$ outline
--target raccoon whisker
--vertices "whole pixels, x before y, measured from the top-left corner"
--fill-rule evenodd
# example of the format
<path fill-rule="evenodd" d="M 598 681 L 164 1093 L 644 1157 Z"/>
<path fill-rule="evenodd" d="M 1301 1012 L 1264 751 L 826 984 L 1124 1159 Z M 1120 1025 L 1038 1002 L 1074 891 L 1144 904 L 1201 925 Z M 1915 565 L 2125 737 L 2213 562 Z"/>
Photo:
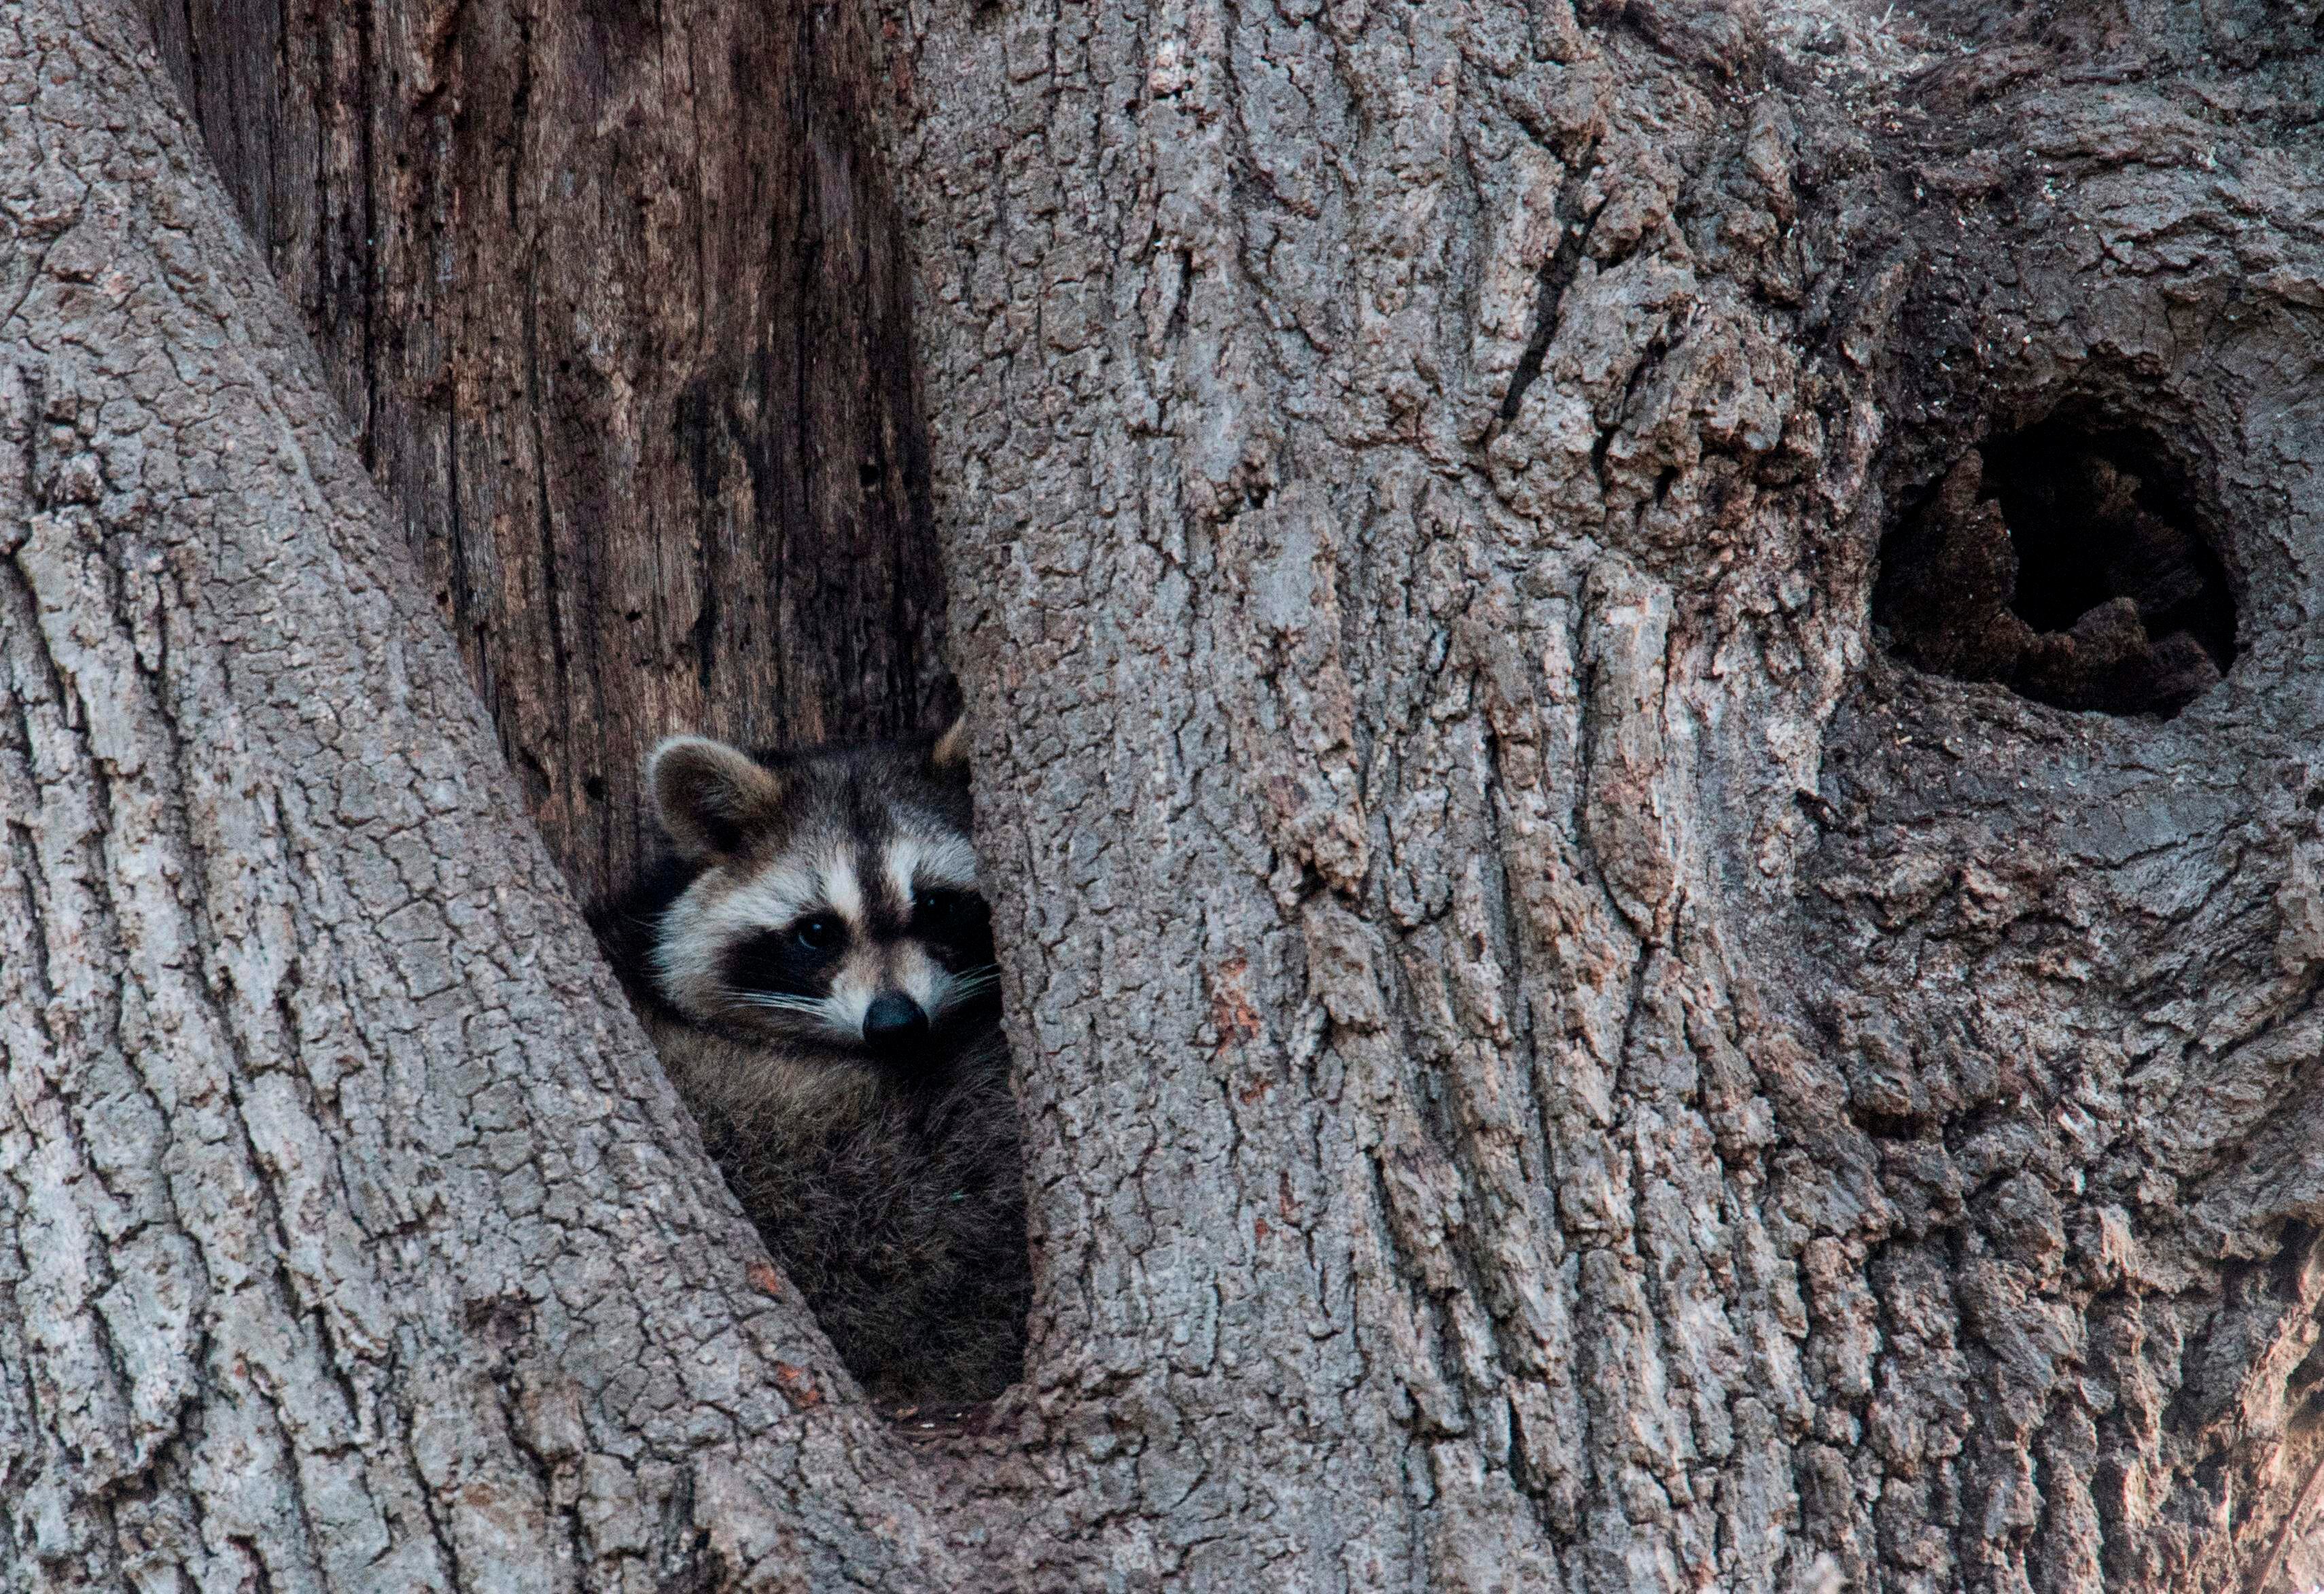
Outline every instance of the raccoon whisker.
<path fill-rule="evenodd" d="M 772 993 L 736 990 L 728 992 L 730 998 L 738 1004 L 765 1011 L 793 1015 L 812 1022 L 812 1026 L 835 1040 L 851 1043 L 860 1039 L 860 1028 L 836 1013 L 830 999 Z"/>
<path fill-rule="evenodd" d="M 751 991 L 733 991 L 728 993 L 732 999 L 743 1005 L 771 1010 L 795 1012 L 821 1016 L 826 1010 L 825 999 Z"/>
<path fill-rule="evenodd" d="M 937 1015 L 948 1013 L 997 988 L 999 975 L 996 966 L 985 965 L 980 968 L 952 976 L 943 987 L 936 1006 Z"/>

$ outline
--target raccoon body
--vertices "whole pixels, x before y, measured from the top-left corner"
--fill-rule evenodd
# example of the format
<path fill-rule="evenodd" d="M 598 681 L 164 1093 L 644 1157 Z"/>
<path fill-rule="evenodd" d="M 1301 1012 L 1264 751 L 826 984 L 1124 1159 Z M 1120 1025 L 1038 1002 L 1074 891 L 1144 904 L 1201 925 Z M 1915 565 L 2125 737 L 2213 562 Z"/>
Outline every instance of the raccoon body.
<path fill-rule="evenodd" d="M 847 1364 L 873 1395 L 889 1400 L 970 1401 L 995 1395 L 1019 1374 L 1028 1283 L 1017 1111 L 1009 1089 L 989 922 L 976 883 L 964 765 L 957 730 L 932 744 L 749 753 L 697 737 L 665 740 L 649 760 L 648 790 L 673 851 L 631 890 L 595 910 L 592 922 L 731 1187 Z"/>

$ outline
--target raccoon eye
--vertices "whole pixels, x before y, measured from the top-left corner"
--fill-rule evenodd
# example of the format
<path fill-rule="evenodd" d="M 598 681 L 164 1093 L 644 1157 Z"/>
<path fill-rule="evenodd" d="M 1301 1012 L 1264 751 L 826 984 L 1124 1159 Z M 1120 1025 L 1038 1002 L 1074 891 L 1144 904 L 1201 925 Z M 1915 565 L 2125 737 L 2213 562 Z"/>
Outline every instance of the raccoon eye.
<path fill-rule="evenodd" d="M 812 917 L 800 922 L 793 928 L 793 936 L 800 947 L 810 951 L 818 951 L 827 949 L 836 938 L 836 926 L 825 917 Z"/>
<path fill-rule="evenodd" d="M 965 928 L 973 918 L 980 904 L 971 894 L 955 890 L 923 889 L 914 892 L 914 913 L 925 932 L 938 933 Z"/>

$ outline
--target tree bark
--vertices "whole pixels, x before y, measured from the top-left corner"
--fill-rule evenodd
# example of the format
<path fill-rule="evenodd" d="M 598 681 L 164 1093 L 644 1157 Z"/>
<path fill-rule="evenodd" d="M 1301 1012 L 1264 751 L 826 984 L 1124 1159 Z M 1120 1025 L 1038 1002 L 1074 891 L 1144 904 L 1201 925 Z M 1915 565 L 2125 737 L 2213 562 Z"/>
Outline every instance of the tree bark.
<path fill-rule="evenodd" d="M 401 516 L 437 607 L 458 641 L 550 850 L 585 897 L 627 881 L 648 847 L 637 787 L 641 755 L 661 734 L 691 727 L 748 745 L 915 732 L 951 711 L 924 431 L 914 389 L 901 225 L 868 142 L 877 63 L 858 8 L 722 0 L 673 10 L 546 0 L 484 7 L 450 0 L 227 4 L 221 0 L 143 0 L 164 52 L 244 217 L 307 323 L 368 466 Z"/>
<path fill-rule="evenodd" d="M 982 6 L 899 5 L 909 71 L 899 145 L 919 251 L 938 497 L 1020 1043 L 1039 1271 L 1031 1383 L 987 1500 L 1027 1514 L 988 1543 L 1002 1586 L 1647 1589 L 2262 1589 L 2288 1586 L 2318 1495 L 2319 1107 L 2316 701 L 2319 200 L 2316 32 L 2261 6 L 2114 5 L 1863 18 L 1840 8 L 1637 4 Z M 2176 492 L 2232 579 L 2241 657 L 2177 718 L 2069 713 L 1893 662 L 1868 614 L 1881 541 L 1970 449 L 2045 419 Z"/>
<path fill-rule="evenodd" d="M 0 374 L 0 1581 L 14 1589 L 453 1589 L 927 1587 L 945 1567 L 903 1466 L 744 1226 L 569 905 L 387 509 L 351 449 L 298 324 L 244 237 L 129 5 L 30 0 L 0 8 L 0 183 L 7 360 Z"/>
<path fill-rule="evenodd" d="M 453 1587 L 2281 1590 L 2315 1580 L 2324 1172 L 2315 1080 L 2324 938 L 2315 477 L 2324 202 L 2312 134 L 2324 45 L 2259 2 L 1863 17 L 1840 8 L 1554 4 L 891 6 L 892 157 L 912 228 L 954 642 L 980 727 L 979 803 L 1026 1113 L 1038 1290 L 1028 1377 L 982 1432 L 906 1458 L 779 1294 L 586 945 L 285 309 L 113 13 L 21 0 L 6 15 L 6 650 L 0 989 L 0 1480 L 14 1584 Z M 1875 608 L 1883 562 L 2025 585 L 1908 595 L 1915 657 L 1984 672 L 2070 532 L 2089 562 L 2147 521 L 2210 551 L 2235 608 L 2226 677 L 2172 715 L 2110 673 L 2089 714 L 1900 663 Z M 2166 646 L 2075 622 L 2027 626 L 2061 696 Z"/>

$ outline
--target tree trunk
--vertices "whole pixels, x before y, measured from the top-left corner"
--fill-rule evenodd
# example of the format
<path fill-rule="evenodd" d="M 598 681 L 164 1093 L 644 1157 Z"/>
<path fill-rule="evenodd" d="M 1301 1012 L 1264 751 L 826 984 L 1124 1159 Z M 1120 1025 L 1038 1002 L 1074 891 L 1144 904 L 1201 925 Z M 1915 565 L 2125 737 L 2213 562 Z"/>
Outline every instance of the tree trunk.
<path fill-rule="evenodd" d="M 23 0 L 6 11 L 8 655 L 0 1154 L 0 1540 L 15 1586 L 531 1587 L 2267 1590 L 2313 1581 L 2324 1188 L 2313 1064 L 2324 1020 L 2324 777 L 2316 762 L 2317 310 L 2324 301 L 2315 31 L 2257 3 L 1986 16 L 1674 4 L 1072 7 L 895 5 L 891 155 L 916 236 L 936 491 L 1027 1120 L 1038 1289 L 1028 1378 L 980 1435 L 903 1457 L 765 1272 L 576 926 L 283 307 L 112 13 Z"/>
<path fill-rule="evenodd" d="M 31 0 L 0 8 L 7 362 L 0 373 L 0 1581 L 12 1589 L 517 1589 L 929 1585 L 945 1565 L 906 1471 L 748 1233 L 561 889 L 390 515 L 351 449 L 297 322 L 245 240 L 129 5 Z"/>
<path fill-rule="evenodd" d="M 663 10 L 555 0 L 478 7 L 455 0 L 334 0 L 333 4 L 143 0 L 169 62 L 247 222 L 308 325 L 369 468 L 401 518 L 436 604 L 460 644 L 549 848 L 585 896 L 625 881 L 641 861 L 639 765 L 659 736 L 689 727 L 749 743 L 912 732 L 951 709 L 924 434 L 913 388 L 900 223 L 866 143 L 876 63 L 857 8 L 724 0 Z"/>
<path fill-rule="evenodd" d="M 990 1540 L 1002 1585 L 1456 1589 L 2265 1589 L 2294 1578 L 2318 1487 L 2320 1122 L 2317 574 L 2319 283 L 2316 32 L 2258 4 L 1909 15 L 1697 4 L 1352 4 L 899 7 L 909 70 L 899 152 L 919 252 L 938 499 L 1019 1031 L 1041 1276 L 1025 1415 L 993 1460 L 1028 1516 Z M 2017 627 L 2005 680 L 2139 709 L 2233 672 L 2177 715 L 2071 713 L 1895 663 L 1869 613 L 1878 547 L 1980 443 L 2017 542 L 1939 550 L 2020 560 L 2016 592 L 1921 595 L 1990 630 L 2148 534 L 2200 616 L 2170 635 L 2156 596 Z"/>

